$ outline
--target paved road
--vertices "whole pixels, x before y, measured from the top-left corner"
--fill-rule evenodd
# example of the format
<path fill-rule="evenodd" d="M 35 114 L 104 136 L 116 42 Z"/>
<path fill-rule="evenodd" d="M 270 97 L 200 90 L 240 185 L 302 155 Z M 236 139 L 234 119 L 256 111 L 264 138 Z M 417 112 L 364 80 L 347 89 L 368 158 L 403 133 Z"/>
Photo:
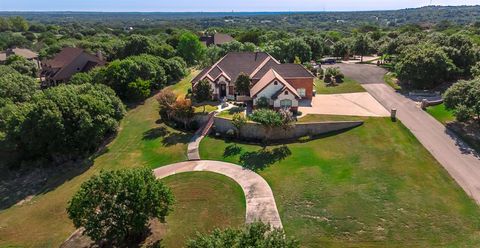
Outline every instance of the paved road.
<path fill-rule="evenodd" d="M 246 200 L 246 223 L 251 223 L 257 221 L 268 223 L 274 227 L 282 228 L 282 224 L 271 188 L 261 176 L 254 172 L 237 165 L 229 163 L 217 161 L 200 160 L 198 161 L 190 161 L 173 164 L 161 167 L 154 170 L 154 173 L 157 178 L 162 178 L 179 173 L 195 171 L 207 171 L 221 174 L 231 178 L 241 186 L 245 194 Z"/>
<path fill-rule="evenodd" d="M 390 87 L 383 83 L 383 75 L 387 72 L 383 69 L 372 65 L 348 65 L 340 64 L 338 65 L 345 75 L 354 79 L 362 83 L 364 88 L 383 105 L 388 109 L 396 108 L 398 112 L 398 118 L 417 138 L 449 173 L 464 190 L 480 205 L 480 157 L 474 151 L 436 120 L 418 107 L 416 103 L 404 96 L 396 92 Z"/>

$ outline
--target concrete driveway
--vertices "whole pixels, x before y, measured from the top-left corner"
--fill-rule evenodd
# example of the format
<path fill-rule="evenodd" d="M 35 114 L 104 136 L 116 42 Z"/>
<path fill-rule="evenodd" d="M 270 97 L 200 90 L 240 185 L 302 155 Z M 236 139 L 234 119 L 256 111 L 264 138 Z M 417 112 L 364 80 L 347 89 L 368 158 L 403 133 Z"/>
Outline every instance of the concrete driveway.
<path fill-rule="evenodd" d="M 376 100 L 367 92 L 361 92 L 359 93 L 335 94 L 323 94 L 317 95 L 311 100 L 302 100 L 299 104 L 299 109 L 302 113 L 302 115 L 309 114 L 343 115 L 352 116 L 363 116 L 384 117 L 390 115 L 388 111 Z"/>
<path fill-rule="evenodd" d="M 345 75 L 362 83 L 364 88 L 384 106 L 388 109 L 397 108 L 397 117 L 405 125 L 448 172 L 453 178 L 464 190 L 469 195 L 480 205 L 480 158 L 478 154 L 448 129 L 427 113 L 419 108 L 419 106 L 412 100 L 396 92 L 390 87 L 384 83 L 383 77 L 386 72 L 385 70 L 376 66 L 368 65 L 352 65 L 340 64 L 338 65 Z"/>

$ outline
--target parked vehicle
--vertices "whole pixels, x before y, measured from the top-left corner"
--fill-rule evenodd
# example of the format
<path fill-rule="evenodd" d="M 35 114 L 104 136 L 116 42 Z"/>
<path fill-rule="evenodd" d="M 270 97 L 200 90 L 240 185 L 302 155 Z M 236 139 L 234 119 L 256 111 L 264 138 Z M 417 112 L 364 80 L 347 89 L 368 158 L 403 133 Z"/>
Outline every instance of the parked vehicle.
<path fill-rule="evenodd" d="M 327 58 L 323 59 L 319 62 L 322 64 L 330 64 L 330 65 L 332 64 L 336 64 L 336 59 L 332 58 Z"/>

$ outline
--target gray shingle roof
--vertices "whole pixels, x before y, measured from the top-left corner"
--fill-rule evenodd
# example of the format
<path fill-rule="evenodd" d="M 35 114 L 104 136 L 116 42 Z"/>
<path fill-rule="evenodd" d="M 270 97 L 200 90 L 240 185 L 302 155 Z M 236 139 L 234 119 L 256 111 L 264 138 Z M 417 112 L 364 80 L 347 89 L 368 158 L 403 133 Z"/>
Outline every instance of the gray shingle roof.
<path fill-rule="evenodd" d="M 271 69 L 273 69 L 284 78 L 313 78 L 313 75 L 301 65 L 295 64 L 281 64 L 268 54 L 263 52 L 231 52 L 214 65 L 211 67 L 204 70 L 196 77 L 192 81 L 194 84 L 208 74 L 211 78 L 215 79 L 222 71 L 235 82 L 237 78 L 242 72 L 248 75 L 255 73 L 251 79 L 260 79 Z"/>

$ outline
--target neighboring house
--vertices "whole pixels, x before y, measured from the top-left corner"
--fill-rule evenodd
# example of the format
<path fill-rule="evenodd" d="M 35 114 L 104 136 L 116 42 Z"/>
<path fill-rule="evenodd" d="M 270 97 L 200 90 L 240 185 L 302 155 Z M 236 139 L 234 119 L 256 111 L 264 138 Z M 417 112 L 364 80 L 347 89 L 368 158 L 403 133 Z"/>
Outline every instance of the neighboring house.
<path fill-rule="evenodd" d="M 7 49 L 3 52 L 0 53 L 0 64 L 4 64 L 8 57 L 15 55 L 23 57 L 28 60 L 33 61 L 38 65 L 38 54 L 28 49 L 20 48 L 10 48 L 8 49 Z"/>
<path fill-rule="evenodd" d="M 212 89 L 214 99 L 221 99 L 226 98 L 232 100 L 249 102 L 255 106 L 259 98 L 263 97 L 267 98 L 272 108 L 278 109 L 282 107 L 291 108 L 294 112 L 298 107 L 299 99 L 309 99 L 313 98 L 314 75 L 304 67 L 298 64 L 282 64 L 266 52 L 230 52 L 211 67 L 205 69 L 191 81 L 194 90 L 196 83 L 204 79 L 209 81 Z M 235 83 L 238 77 L 242 73 L 250 76 L 251 82 L 251 88 L 248 96 L 238 95 L 235 90 Z"/>
<path fill-rule="evenodd" d="M 200 41 L 206 45 L 206 46 L 215 45 L 219 45 L 224 44 L 230 42 L 234 40 L 230 35 L 221 33 L 215 33 L 214 35 L 208 36 L 204 36 L 200 37 Z"/>
<path fill-rule="evenodd" d="M 95 56 L 90 54 L 79 48 L 66 47 L 52 59 L 42 62 L 42 71 L 41 75 L 44 79 L 43 84 L 49 86 L 67 82 L 75 73 L 82 72 L 87 72 L 97 66 L 101 66 L 105 64 L 100 53 Z"/>

